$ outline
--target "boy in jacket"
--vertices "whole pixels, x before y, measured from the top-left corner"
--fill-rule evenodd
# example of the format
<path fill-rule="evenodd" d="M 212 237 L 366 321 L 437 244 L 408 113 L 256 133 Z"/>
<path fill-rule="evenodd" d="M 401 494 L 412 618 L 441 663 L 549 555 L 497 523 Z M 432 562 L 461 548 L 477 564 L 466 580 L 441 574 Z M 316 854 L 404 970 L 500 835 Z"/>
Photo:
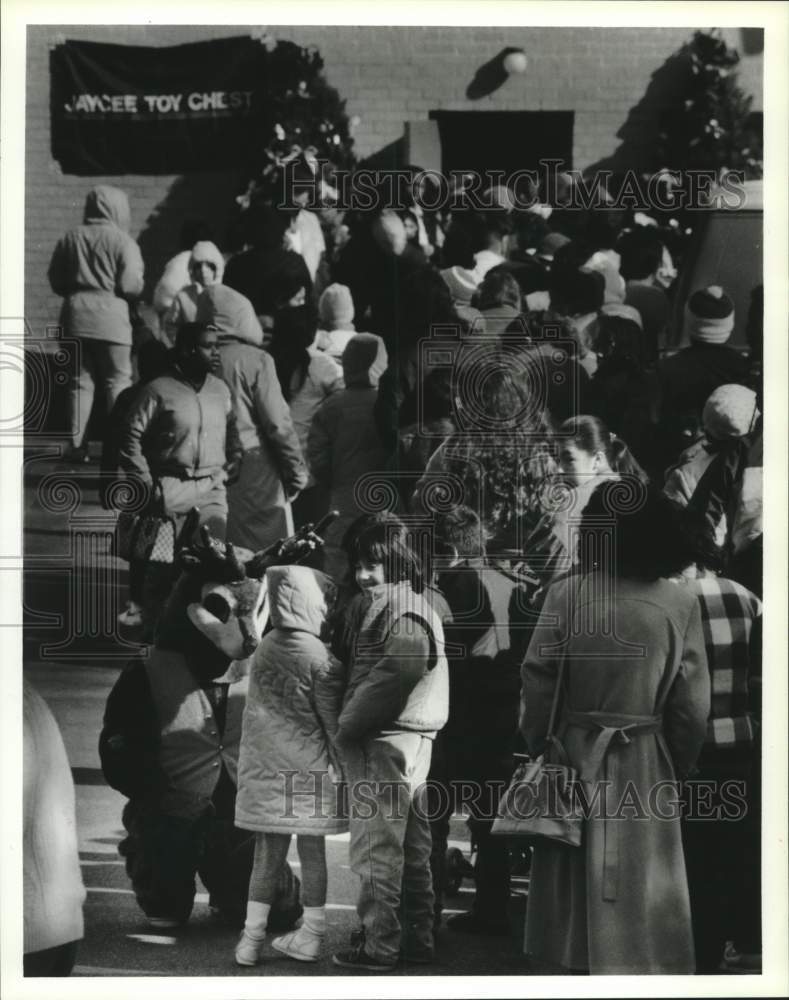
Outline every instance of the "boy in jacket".
<path fill-rule="evenodd" d="M 346 550 L 362 593 L 350 603 L 344 648 L 348 677 L 334 742 L 349 784 L 350 866 L 362 882 L 356 910 L 362 926 L 348 948 L 333 955 L 334 965 L 376 972 L 392 971 L 401 955 L 407 960 L 429 963 L 433 956 L 433 893 L 430 871 L 431 838 L 424 795 L 434 739 L 448 716 L 448 682 L 442 623 L 423 593 L 421 561 L 409 545 L 406 527 L 394 514 L 364 515 L 347 536 Z"/>

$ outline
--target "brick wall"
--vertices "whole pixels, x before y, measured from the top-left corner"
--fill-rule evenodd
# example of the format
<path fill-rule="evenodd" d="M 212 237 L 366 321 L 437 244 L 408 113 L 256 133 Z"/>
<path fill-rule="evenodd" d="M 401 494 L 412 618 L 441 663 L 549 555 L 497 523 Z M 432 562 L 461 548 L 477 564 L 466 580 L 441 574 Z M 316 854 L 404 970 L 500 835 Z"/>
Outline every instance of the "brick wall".
<path fill-rule="evenodd" d="M 581 169 L 614 153 L 620 142 L 617 134 L 647 90 L 653 74 L 692 32 L 689 28 L 419 28 L 320 26 L 272 27 L 275 36 L 302 44 L 317 44 L 324 59 L 327 78 L 346 100 L 348 114 L 361 118 L 354 130 L 357 155 L 366 157 L 403 136 L 406 121 L 426 120 L 431 110 L 575 111 L 573 164 Z M 213 27 L 61 26 L 28 26 L 27 59 L 25 305 L 27 319 L 38 336 L 56 319 L 60 302 L 49 290 L 45 273 L 56 238 L 80 221 L 85 192 L 95 183 L 109 182 L 130 193 L 133 235 L 140 236 L 149 273 L 155 274 L 174 249 L 181 219 L 199 214 L 222 231 L 231 211 L 239 177 L 231 171 L 190 175 L 187 184 L 174 176 L 86 178 L 64 175 L 50 156 L 48 48 L 66 38 L 125 44 L 167 45 L 244 34 L 244 27 Z M 527 73 L 510 78 L 492 95 L 473 102 L 465 99 L 465 90 L 478 68 L 506 46 L 522 46 L 530 57 Z M 743 58 L 740 81 L 755 97 L 755 108 L 761 108 L 762 55 Z M 738 30 L 726 29 L 727 41 L 738 47 Z"/>

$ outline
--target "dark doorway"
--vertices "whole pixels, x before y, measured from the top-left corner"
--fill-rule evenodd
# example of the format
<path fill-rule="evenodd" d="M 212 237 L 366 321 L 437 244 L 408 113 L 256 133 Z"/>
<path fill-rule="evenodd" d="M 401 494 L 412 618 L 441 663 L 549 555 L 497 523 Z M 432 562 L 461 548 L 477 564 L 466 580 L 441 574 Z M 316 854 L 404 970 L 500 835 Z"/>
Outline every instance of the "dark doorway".
<path fill-rule="evenodd" d="M 432 111 L 429 117 L 438 123 L 442 157 L 442 171 L 445 175 L 453 171 L 489 173 L 502 170 L 507 177 L 520 170 L 538 171 L 540 162 L 549 159 L 562 161 L 562 169 L 572 168 L 574 112 L 528 112 L 510 111 L 498 112 Z"/>

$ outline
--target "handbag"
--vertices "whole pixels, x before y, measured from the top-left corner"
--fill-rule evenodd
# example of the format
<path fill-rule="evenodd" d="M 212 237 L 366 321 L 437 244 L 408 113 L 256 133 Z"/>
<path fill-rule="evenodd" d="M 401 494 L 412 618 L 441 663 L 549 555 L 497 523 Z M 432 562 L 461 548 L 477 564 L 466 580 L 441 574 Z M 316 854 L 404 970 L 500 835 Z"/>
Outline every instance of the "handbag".
<path fill-rule="evenodd" d="M 176 542 L 176 523 L 172 516 L 156 513 L 149 507 L 147 511 L 138 513 L 122 512 L 117 517 L 114 550 L 116 556 L 128 562 L 154 562 L 168 564 L 173 564 L 175 560 Z"/>
<path fill-rule="evenodd" d="M 547 839 L 578 848 L 582 841 L 583 818 L 579 803 L 575 799 L 574 791 L 578 778 L 577 772 L 570 764 L 561 741 L 554 735 L 558 705 L 562 688 L 565 664 L 562 659 L 558 673 L 549 722 L 546 749 L 536 759 L 526 758 L 519 765 L 499 803 L 492 829 L 492 835 L 526 838 Z"/>

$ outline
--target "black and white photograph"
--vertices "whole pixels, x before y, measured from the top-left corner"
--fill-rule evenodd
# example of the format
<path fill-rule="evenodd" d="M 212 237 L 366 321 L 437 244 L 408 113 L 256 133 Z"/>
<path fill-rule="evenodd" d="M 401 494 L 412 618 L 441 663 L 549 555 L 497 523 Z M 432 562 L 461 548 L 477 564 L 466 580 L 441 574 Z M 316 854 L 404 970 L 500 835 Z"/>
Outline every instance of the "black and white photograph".
<path fill-rule="evenodd" d="M 783 996 L 787 994 L 787 189 L 789 7 L 762 3 L 276 3 L 48 4 L 3 4 L 2 304 L 0 308 L 0 640 L 6 680 L 2 702 L 2 994 L 9 999 L 85 997 Z"/>

